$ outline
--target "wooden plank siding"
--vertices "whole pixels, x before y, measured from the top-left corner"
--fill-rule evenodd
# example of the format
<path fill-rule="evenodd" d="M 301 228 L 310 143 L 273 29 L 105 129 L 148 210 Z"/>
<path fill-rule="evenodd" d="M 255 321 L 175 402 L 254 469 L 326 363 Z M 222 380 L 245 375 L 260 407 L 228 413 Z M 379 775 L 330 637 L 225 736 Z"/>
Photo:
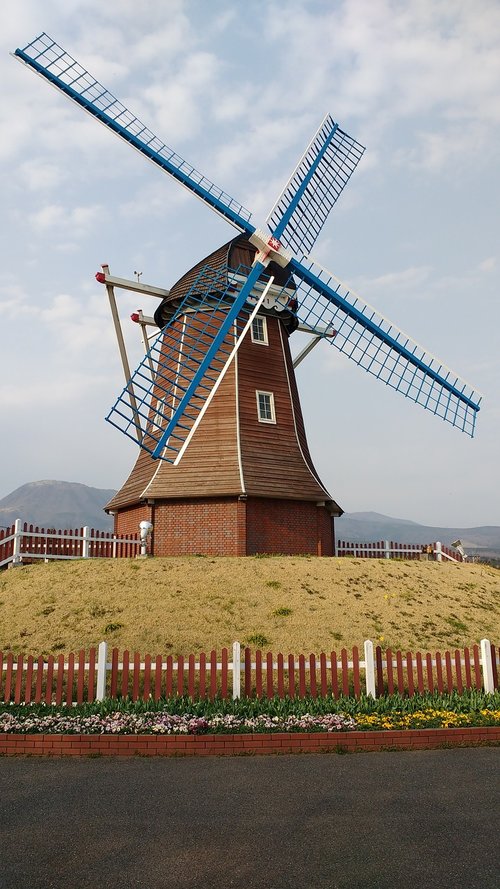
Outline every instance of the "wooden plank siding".
<path fill-rule="evenodd" d="M 107 505 L 107 509 L 114 510 L 148 499 L 200 496 L 248 495 L 297 500 L 333 501 L 319 480 L 309 453 L 286 332 L 281 330 L 281 322 L 277 318 L 267 317 L 268 345 L 254 343 L 248 333 L 179 465 L 175 467 L 165 461 L 153 460 L 147 452 L 141 451 L 131 474 L 121 489 Z M 257 416 L 256 390 L 273 391 L 277 423 L 262 423 Z M 238 445 L 240 450 L 244 484 L 240 475 Z M 337 504 L 332 503 L 334 513 L 341 511 Z"/>
<path fill-rule="evenodd" d="M 178 467 L 163 460 L 155 460 L 146 452 L 142 450 L 128 479 L 106 508 L 113 511 L 146 499 L 168 498 L 189 496 L 242 494 L 238 454 L 237 424 L 236 367 L 233 361 Z M 182 322 L 178 326 L 179 347 L 182 348 Z M 201 321 L 193 316 L 187 316 L 192 326 Z"/>
<path fill-rule="evenodd" d="M 253 343 L 249 334 L 239 350 L 238 375 L 241 451 L 245 488 L 247 495 L 298 500 L 331 501 L 331 496 L 319 481 L 311 462 L 306 440 L 298 396 L 292 392 L 291 381 L 295 382 L 287 337 L 278 318 L 267 316 L 267 325 L 269 346 Z M 256 390 L 274 392 L 276 424 L 259 422 L 256 404 Z"/>

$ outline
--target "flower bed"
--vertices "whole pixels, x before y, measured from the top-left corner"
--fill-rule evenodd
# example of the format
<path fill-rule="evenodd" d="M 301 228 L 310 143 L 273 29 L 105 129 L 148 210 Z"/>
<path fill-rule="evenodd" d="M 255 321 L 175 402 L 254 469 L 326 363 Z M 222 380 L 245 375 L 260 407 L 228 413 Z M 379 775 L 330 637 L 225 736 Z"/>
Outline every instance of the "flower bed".
<path fill-rule="evenodd" d="M 96 713 L 87 715 L 70 711 L 63 713 L 41 713 L 21 712 L 4 711 L 0 716 L 0 733 L 6 734 L 113 735 L 182 735 L 293 732 L 324 732 L 333 733 L 357 731 L 394 731 L 429 728 L 452 728 L 500 726 L 500 710 L 483 709 L 477 712 L 459 713 L 448 710 L 430 708 L 407 714 L 396 713 L 384 715 L 374 714 L 361 714 L 356 718 L 342 714 L 329 713 L 316 716 L 306 713 L 299 717 L 292 715 L 281 717 L 262 714 L 254 717 L 247 717 L 228 714 L 218 714 L 208 717 L 196 716 L 191 713 L 180 715 L 161 711 L 140 713 L 117 711 L 101 715 Z"/>
<path fill-rule="evenodd" d="M 406 731 L 416 729 L 458 728 L 500 726 L 500 691 L 492 694 L 471 690 L 464 693 L 415 695 L 407 698 L 397 694 L 376 699 L 364 696 L 357 698 L 283 698 L 194 700 L 185 697 L 134 702 L 129 699 L 119 699 L 76 706 L 33 704 L 22 705 L 0 704 L 0 733 L 6 734 L 111 735 L 196 735 L 209 734 L 323 732 L 334 734 L 356 731 Z"/>

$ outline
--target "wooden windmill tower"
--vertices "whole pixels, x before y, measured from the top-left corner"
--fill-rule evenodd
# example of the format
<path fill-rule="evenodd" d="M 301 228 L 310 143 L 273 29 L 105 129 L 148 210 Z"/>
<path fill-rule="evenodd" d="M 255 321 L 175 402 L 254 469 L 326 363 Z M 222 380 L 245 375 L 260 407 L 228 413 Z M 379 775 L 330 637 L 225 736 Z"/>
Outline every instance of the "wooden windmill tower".
<path fill-rule="evenodd" d="M 316 133 L 267 219 L 270 234 L 254 228 L 247 210 L 174 153 L 45 33 L 14 54 L 215 210 L 241 233 L 182 277 L 163 298 L 154 316 L 160 332 L 106 418 L 140 445 L 140 452 L 129 478 L 106 508 L 114 512 L 117 532 L 135 531 L 140 520 L 154 523 L 154 552 L 158 555 L 183 553 L 246 554 L 257 552 L 333 554 L 333 517 L 342 512 L 318 477 L 309 454 L 288 341 L 296 327 L 311 334 L 311 346 L 322 340 L 334 345 L 374 377 L 472 436 L 480 400 L 475 391 L 307 256 L 330 211 L 365 150 L 327 115 Z M 111 290 L 114 281 L 105 269 L 96 277 Z"/>
<path fill-rule="evenodd" d="M 117 533 L 124 534 L 136 529 L 139 520 L 150 520 L 155 528 L 155 550 L 156 554 L 205 553 L 240 555 L 259 552 L 333 554 L 333 517 L 342 512 L 318 477 L 311 460 L 307 444 L 288 338 L 298 324 L 292 309 L 295 290 L 287 288 L 288 275 L 273 262 L 266 271 L 275 278 L 261 306 L 177 466 L 166 460 L 156 460 L 142 447 L 130 477 L 106 508 L 114 512 Z M 220 291 L 237 268 L 250 266 L 256 253 L 246 236 L 240 236 L 214 252 L 175 284 L 154 315 L 162 329 L 177 305 L 185 299 L 202 269 L 205 278 L 212 269 Z M 189 347 L 190 329 L 206 316 L 191 296 L 173 328 L 176 344 L 175 362 L 183 361 L 183 350 Z M 171 408 L 171 396 L 164 390 L 161 400 Z M 248 313 L 243 312 L 239 323 L 246 322 Z M 189 365 L 185 376 L 190 379 Z"/>

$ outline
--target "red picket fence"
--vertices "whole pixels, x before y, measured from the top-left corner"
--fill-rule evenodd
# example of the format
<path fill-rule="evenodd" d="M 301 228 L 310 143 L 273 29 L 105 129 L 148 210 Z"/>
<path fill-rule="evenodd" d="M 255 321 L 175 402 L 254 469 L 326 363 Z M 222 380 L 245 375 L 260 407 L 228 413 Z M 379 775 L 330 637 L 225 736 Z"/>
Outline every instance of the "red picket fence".
<path fill-rule="evenodd" d="M 109 660 L 107 643 L 101 643 L 98 650 L 92 647 L 87 657 L 83 650 L 76 654 L 39 657 L 0 653 L 0 701 L 20 703 L 80 703 L 108 698 L 128 697 L 135 701 L 187 695 L 194 699 L 221 697 L 278 697 L 356 696 L 367 693 L 377 696 L 398 692 L 411 696 L 418 692 L 435 691 L 443 692 L 476 688 L 497 689 L 500 661 L 500 648 L 483 639 L 481 646 L 475 645 L 470 649 L 431 653 L 392 652 L 365 642 L 363 661 L 356 646 L 350 653 L 344 648 L 338 653 L 300 656 L 254 652 L 235 643 L 231 653 L 224 647 L 219 657 L 214 649 L 208 654 L 168 657 L 134 654 L 113 648 Z"/>
<path fill-rule="evenodd" d="M 62 560 L 88 558 L 132 558 L 140 552 L 140 542 L 138 533 L 126 538 L 119 537 L 111 532 L 92 529 L 87 527 L 73 530 L 65 529 L 60 530 L 43 528 L 17 520 L 9 529 L 0 529 L 0 567 L 4 567 L 10 563 L 19 564 L 41 559 L 49 559 Z"/>
<path fill-rule="evenodd" d="M 404 654 L 400 651 L 392 652 L 389 648 L 383 653 L 380 646 L 376 646 L 376 682 L 377 696 L 398 692 L 411 696 L 416 693 L 433 692 L 451 692 L 455 689 L 459 692 L 471 688 L 483 689 L 483 683 L 479 645 L 474 645 L 471 650 L 467 647 L 462 651 L 458 650 L 432 654 L 418 652 L 414 654 L 408 652 Z M 491 653 L 494 687 L 498 689 L 498 662 L 500 650 L 491 645 Z"/>
<path fill-rule="evenodd" d="M 336 544 L 336 555 L 340 557 L 351 556 L 360 558 L 415 560 L 426 558 L 440 561 L 444 560 L 459 562 L 464 561 L 461 553 L 457 550 L 446 546 L 438 542 L 422 545 L 423 544 L 401 543 L 390 541 L 362 542 L 351 542 L 338 540 Z"/>
<path fill-rule="evenodd" d="M 91 702 L 96 698 L 96 671 L 97 657 L 96 648 L 91 648 L 88 654 L 82 649 L 77 654 L 71 653 L 66 658 L 62 653 L 58 656 L 39 657 L 18 655 L 0 653 L 0 699 L 5 702 L 26 703 L 67 704 Z"/>
<path fill-rule="evenodd" d="M 11 527 L 5 528 L 0 528 L 0 566 L 7 563 L 12 560 L 14 548 L 15 523 Z"/>

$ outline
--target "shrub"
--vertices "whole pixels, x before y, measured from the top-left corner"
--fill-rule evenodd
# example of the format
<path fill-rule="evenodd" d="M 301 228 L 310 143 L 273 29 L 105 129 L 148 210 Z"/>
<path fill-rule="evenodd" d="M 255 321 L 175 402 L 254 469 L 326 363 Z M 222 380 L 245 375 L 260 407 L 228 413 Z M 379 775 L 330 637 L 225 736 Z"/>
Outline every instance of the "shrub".
<path fill-rule="evenodd" d="M 249 645 L 254 645 L 258 648 L 262 648 L 270 644 L 270 640 L 264 635 L 260 633 L 255 633 L 250 636 L 248 636 L 246 640 Z"/>

